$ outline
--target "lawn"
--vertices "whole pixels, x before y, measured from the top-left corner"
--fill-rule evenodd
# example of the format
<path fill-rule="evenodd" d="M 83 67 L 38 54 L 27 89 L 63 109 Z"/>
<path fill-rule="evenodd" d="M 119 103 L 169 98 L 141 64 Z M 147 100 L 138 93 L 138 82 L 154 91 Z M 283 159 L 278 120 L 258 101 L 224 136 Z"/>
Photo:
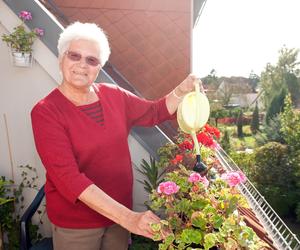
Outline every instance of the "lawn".
<path fill-rule="evenodd" d="M 233 126 L 220 125 L 219 128 L 222 132 L 224 132 L 226 128 L 229 132 L 230 136 L 230 141 L 232 149 L 236 151 L 243 151 L 248 148 L 249 149 L 253 149 L 257 146 L 256 143 L 255 139 L 252 135 L 251 130 L 249 125 L 247 125 L 243 126 L 243 130 L 244 136 L 243 138 L 238 138 L 237 135 L 237 128 L 234 124 Z"/>

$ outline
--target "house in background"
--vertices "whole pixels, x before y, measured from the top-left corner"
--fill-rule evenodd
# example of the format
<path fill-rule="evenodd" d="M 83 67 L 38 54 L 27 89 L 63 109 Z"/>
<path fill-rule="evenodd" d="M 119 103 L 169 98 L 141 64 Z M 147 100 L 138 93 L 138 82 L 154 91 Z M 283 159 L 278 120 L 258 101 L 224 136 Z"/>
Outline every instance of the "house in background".
<path fill-rule="evenodd" d="M 260 109 L 264 107 L 262 101 L 259 97 L 259 93 L 254 92 L 249 84 L 250 80 L 248 78 L 240 77 L 220 77 L 221 82 L 215 92 L 212 92 L 211 95 L 221 103 L 224 105 L 233 105 L 238 106 L 244 108 L 251 108 L 255 107 L 256 100 Z"/>

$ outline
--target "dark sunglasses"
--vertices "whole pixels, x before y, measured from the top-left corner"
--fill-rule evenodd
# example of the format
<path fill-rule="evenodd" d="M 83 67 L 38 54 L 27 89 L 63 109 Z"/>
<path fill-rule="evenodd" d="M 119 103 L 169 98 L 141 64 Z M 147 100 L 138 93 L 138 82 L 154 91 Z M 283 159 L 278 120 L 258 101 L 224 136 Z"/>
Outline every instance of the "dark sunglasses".
<path fill-rule="evenodd" d="M 70 59 L 72 61 L 80 61 L 82 57 L 83 56 L 79 53 L 72 51 L 66 51 L 65 54 L 67 55 L 68 59 Z M 99 59 L 95 57 L 91 56 L 86 56 L 88 57 L 84 57 L 86 64 L 90 65 L 91 66 L 98 66 L 100 63 Z"/>

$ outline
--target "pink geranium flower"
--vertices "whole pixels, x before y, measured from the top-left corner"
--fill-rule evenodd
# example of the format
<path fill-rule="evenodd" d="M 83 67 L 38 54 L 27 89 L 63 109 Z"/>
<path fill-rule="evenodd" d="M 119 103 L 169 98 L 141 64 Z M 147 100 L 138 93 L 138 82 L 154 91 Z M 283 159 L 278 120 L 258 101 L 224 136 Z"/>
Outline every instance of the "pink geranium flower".
<path fill-rule="evenodd" d="M 202 182 L 206 188 L 207 186 L 208 188 L 209 182 L 205 176 L 203 177 L 198 173 L 193 173 L 189 176 L 188 180 L 189 182 L 193 183 Z"/>
<path fill-rule="evenodd" d="M 20 12 L 19 15 L 20 18 L 25 21 L 26 20 L 31 20 L 32 18 L 32 16 L 30 12 L 24 10 Z"/>
<path fill-rule="evenodd" d="M 34 31 L 37 35 L 42 36 L 44 35 L 44 30 L 40 28 L 35 28 Z"/>
<path fill-rule="evenodd" d="M 177 184 L 171 181 L 168 181 L 160 183 L 157 189 L 158 194 L 159 193 L 162 193 L 167 195 L 171 195 L 172 194 L 177 193 L 180 187 L 176 185 Z"/>
<path fill-rule="evenodd" d="M 241 183 L 244 183 L 246 180 L 247 179 L 243 172 L 239 171 L 237 172 L 231 172 L 222 174 L 221 178 L 224 180 L 226 180 L 230 187 L 233 187 Z"/>

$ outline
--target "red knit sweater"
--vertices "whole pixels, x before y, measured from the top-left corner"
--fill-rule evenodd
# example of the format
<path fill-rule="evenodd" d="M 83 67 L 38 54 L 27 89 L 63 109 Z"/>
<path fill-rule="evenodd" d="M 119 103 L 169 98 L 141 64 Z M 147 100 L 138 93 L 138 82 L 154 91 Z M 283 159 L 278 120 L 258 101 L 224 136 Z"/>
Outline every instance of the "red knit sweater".
<path fill-rule="evenodd" d="M 152 126 L 171 118 L 166 107 L 165 97 L 155 102 L 142 99 L 125 90 L 110 84 L 95 84 L 94 86 L 103 108 L 104 125 L 100 126 L 71 102 L 57 89 L 53 90 L 49 95 L 36 104 L 31 113 L 33 130 L 36 147 L 46 171 L 46 182 L 45 191 L 48 217 L 52 223 L 64 228 L 87 228 L 104 227 L 114 223 L 110 220 L 94 211 L 76 198 L 87 188 L 92 182 L 113 198 L 127 207 L 132 208 L 132 189 L 133 179 L 131 161 L 127 139 L 131 127 L 135 125 L 142 126 Z"/>

